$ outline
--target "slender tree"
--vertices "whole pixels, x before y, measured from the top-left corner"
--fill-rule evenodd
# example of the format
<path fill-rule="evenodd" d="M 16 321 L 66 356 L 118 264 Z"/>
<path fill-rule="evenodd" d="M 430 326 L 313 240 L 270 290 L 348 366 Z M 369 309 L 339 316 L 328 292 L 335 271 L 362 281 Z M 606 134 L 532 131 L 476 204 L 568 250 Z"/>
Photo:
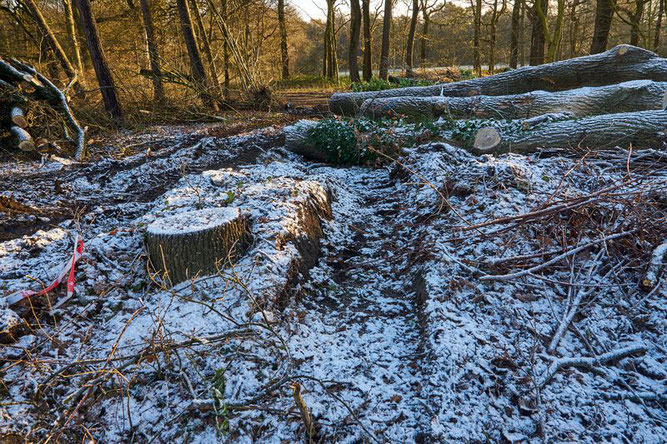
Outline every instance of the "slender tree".
<path fill-rule="evenodd" d="M 64 6 L 67 24 L 67 33 L 71 43 L 78 76 L 81 84 L 85 84 L 85 74 L 81 54 L 81 50 L 76 27 L 72 5 L 72 0 L 63 0 L 63 6 Z"/>
<path fill-rule="evenodd" d="M 422 30 L 420 38 L 420 66 L 424 67 L 426 66 L 427 50 L 427 45 L 432 15 L 441 11 L 445 8 L 446 4 L 444 0 L 439 4 L 438 4 L 440 0 L 433 0 L 432 4 L 429 0 L 421 0 L 421 8 L 423 21 L 422 26 Z"/>
<path fill-rule="evenodd" d="M 143 20 L 144 30 L 146 37 L 148 49 L 149 59 L 152 75 L 153 91 L 154 101 L 159 102 L 163 100 L 164 96 L 164 91 L 162 81 L 162 74 L 160 61 L 158 44 L 155 37 L 155 33 L 149 1 L 150 0 L 139 0 Z"/>
<path fill-rule="evenodd" d="M 105 56 L 94 16 L 91 7 L 90 0 L 74 0 L 79 13 L 80 23 L 84 33 L 89 53 L 104 102 L 106 111 L 115 119 L 122 119 L 122 109 L 117 94 L 114 82 L 107 60 Z"/>
<path fill-rule="evenodd" d="M 384 5 L 383 30 L 379 73 L 379 77 L 384 80 L 388 80 L 390 64 L 389 54 L 390 50 L 391 34 L 392 11 L 393 7 L 393 0 L 385 0 Z"/>
<path fill-rule="evenodd" d="M 281 64 L 282 62 L 282 79 L 289 79 L 289 59 L 287 39 L 287 31 L 285 15 L 285 0 L 278 0 L 278 17 L 280 32 Z"/>
<path fill-rule="evenodd" d="M 531 15 L 532 28 L 530 54 L 530 65 L 538 65 L 544 63 L 545 57 L 545 36 L 548 31 L 545 27 L 548 7 L 548 0 L 535 0 L 534 6 Z"/>
<path fill-rule="evenodd" d="M 333 80 L 337 80 L 339 75 L 338 70 L 338 66 L 336 42 L 335 13 L 335 4 L 336 0 L 327 0 L 327 19 L 325 28 L 324 43 L 323 75 L 328 78 Z"/>
<path fill-rule="evenodd" d="M 481 76 L 481 46 L 480 48 L 481 31 L 482 0 L 471 0 L 471 7 L 473 14 L 473 57 L 474 69 L 478 77 Z"/>
<path fill-rule="evenodd" d="M 362 0 L 363 37 L 364 45 L 363 70 L 363 80 L 367 82 L 371 80 L 372 76 L 372 44 L 371 33 L 370 10 L 370 0 Z"/>
<path fill-rule="evenodd" d="M 24 4 L 26 5 L 39 29 L 45 39 L 56 59 L 67 76 L 71 80 L 76 79 L 77 76 L 76 71 L 70 61 L 55 35 L 48 24 L 36 3 L 35 0 L 24 0 Z M 75 83 L 78 89 L 77 92 L 82 90 L 76 81 Z"/>
<path fill-rule="evenodd" d="M 597 0 L 593 36 L 590 53 L 594 54 L 606 51 L 615 5 L 614 0 Z"/>
<path fill-rule="evenodd" d="M 406 47 L 406 57 L 405 61 L 406 65 L 406 71 L 408 76 L 414 76 L 413 67 L 414 69 L 414 43 L 416 31 L 417 24 L 419 16 L 420 0 L 413 0 L 412 5 L 412 12 Z"/>
<path fill-rule="evenodd" d="M 653 51 L 657 51 L 660 45 L 660 41 L 662 25 L 662 20 L 664 13 L 664 11 L 666 0 L 659 0 L 659 7 L 658 14 L 656 20 L 656 25 L 653 46 Z"/>
<path fill-rule="evenodd" d="M 350 26 L 349 53 L 349 64 L 350 78 L 352 82 L 359 82 L 360 80 L 358 65 L 358 60 L 361 21 L 361 9 L 359 0 L 350 0 L 351 15 Z"/>
<path fill-rule="evenodd" d="M 209 69 L 212 86 L 219 90 L 221 87 L 219 83 L 217 68 L 212 53 L 209 36 L 204 26 L 199 5 L 197 0 L 191 0 L 191 4 L 200 37 L 199 41 L 201 48 L 204 53 Z"/>
<path fill-rule="evenodd" d="M 523 0 L 514 0 L 512 12 L 511 23 L 510 55 L 509 68 L 516 69 L 518 65 L 520 31 L 520 23 L 522 3 Z"/>
<path fill-rule="evenodd" d="M 205 106 L 209 106 L 217 110 L 217 105 L 208 92 L 208 82 L 196 39 L 187 0 L 176 0 L 180 21 L 181 29 L 188 53 L 192 74 L 200 97 Z"/>
<path fill-rule="evenodd" d="M 635 46 L 639 46 L 640 34 L 640 28 L 644 12 L 644 8 L 646 4 L 649 0 L 635 0 L 635 9 L 629 14 L 631 27 L 630 38 L 630 44 Z"/>
<path fill-rule="evenodd" d="M 495 57 L 496 51 L 497 29 L 497 25 L 500 18 L 505 12 L 507 4 L 506 0 L 502 0 L 502 6 L 500 10 L 498 8 L 498 0 L 494 0 L 490 16 L 490 21 L 488 25 L 489 29 L 489 37 L 488 41 L 489 47 L 489 59 L 488 63 L 489 74 L 493 74 L 495 70 Z"/>

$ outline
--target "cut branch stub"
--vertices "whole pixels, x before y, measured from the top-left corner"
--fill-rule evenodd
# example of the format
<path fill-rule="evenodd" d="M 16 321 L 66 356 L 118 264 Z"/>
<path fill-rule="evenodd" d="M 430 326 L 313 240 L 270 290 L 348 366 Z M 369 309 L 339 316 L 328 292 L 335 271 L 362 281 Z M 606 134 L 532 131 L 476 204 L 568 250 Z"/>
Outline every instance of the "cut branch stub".
<path fill-rule="evenodd" d="M 500 145 L 502 141 L 502 137 L 500 133 L 496 128 L 490 127 L 482 127 L 476 134 L 474 141 L 474 148 L 480 152 L 484 152 L 492 150 Z"/>
<path fill-rule="evenodd" d="M 145 239 L 151 265 L 160 274 L 168 274 L 171 284 L 176 284 L 199 275 L 215 274 L 220 267 L 236 259 L 248 246 L 250 239 L 250 227 L 248 217 L 242 214 L 239 208 L 213 208 L 173 215 L 156 221 L 148 226 Z"/>

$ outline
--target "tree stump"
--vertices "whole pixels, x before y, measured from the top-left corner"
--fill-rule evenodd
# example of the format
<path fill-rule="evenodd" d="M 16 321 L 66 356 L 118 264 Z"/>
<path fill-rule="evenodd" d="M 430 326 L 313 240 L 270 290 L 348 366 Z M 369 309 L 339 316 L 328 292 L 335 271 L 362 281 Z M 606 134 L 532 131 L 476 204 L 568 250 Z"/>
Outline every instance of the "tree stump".
<path fill-rule="evenodd" d="M 234 260 L 246 249 L 250 242 L 250 228 L 248 218 L 237 208 L 226 207 L 205 209 L 171 216 L 158 220 L 149 225 L 146 232 L 145 241 L 152 267 L 159 273 L 168 275 L 168 282 L 174 285 L 199 275 L 215 274 L 219 267 Z"/>

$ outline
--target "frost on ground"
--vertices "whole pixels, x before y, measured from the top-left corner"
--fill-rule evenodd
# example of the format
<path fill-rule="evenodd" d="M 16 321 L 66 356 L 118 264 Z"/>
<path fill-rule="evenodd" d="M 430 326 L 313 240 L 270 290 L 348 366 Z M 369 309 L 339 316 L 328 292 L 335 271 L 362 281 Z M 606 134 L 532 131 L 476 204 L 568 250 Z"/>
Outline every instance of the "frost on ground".
<path fill-rule="evenodd" d="M 77 268 L 76 296 L 50 315 L 49 306 L 63 296 L 62 292 L 1 313 L 7 324 L 23 319 L 1 350 L 3 390 L 2 434 L 36 440 L 94 437 L 97 441 L 292 442 L 305 439 L 305 430 L 290 385 L 297 381 L 315 424 L 315 439 L 330 442 L 660 442 L 665 434 L 667 294 L 661 265 L 645 283 L 656 247 L 666 242 L 666 158 L 658 152 L 609 151 L 581 156 L 550 152 L 532 155 L 474 156 L 456 147 L 437 142 L 409 148 L 399 162 L 383 168 L 340 168 L 310 163 L 282 149 L 279 135 L 270 130 L 230 138 L 169 135 L 152 155 L 84 166 L 46 164 L 36 173 L 25 168 L 20 192 L 2 194 L 30 208 L 45 208 L 54 174 L 62 176 L 63 200 L 78 199 L 88 206 L 78 222 L 87 248 Z M 202 208 L 237 207 L 251 215 L 253 245 L 235 265 L 169 289 L 162 276 L 148 272 L 141 238 L 147 225 L 165 217 Z M 67 218 L 27 234 L 19 231 L 0 244 L 0 276 L 5 294 L 47 281 L 70 253 L 77 222 Z"/>

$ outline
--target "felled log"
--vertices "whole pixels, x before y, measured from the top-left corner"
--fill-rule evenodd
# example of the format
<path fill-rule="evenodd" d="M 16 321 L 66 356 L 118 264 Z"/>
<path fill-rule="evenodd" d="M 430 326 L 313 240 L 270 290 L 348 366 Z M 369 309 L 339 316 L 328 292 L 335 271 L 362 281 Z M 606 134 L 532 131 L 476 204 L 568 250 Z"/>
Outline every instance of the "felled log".
<path fill-rule="evenodd" d="M 35 144 L 31 135 L 25 130 L 18 126 L 14 125 L 10 127 L 10 131 L 17 139 L 17 144 L 18 148 L 24 151 L 33 151 L 35 148 Z"/>
<path fill-rule="evenodd" d="M 329 161 L 329 155 L 325 150 L 311 142 L 308 137 L 310 129 L 317 127 L 317 121 L 307 120 L 301 120 L 294 124 L 284 128 L 285 137 L 285 148 L 310 160 L 325 162 Z"/>
<path fill-rule="evenodd" d="M 543 123 L 527 131 L 516 131 L 506 132 L 494 127 L 481 128 L 476 134 L 472 150 L 477 153 L 497 153 L 514 152 L 519 153 L 534 152 L 541 148 L 565 148 L 580 147 L 594 150 L 616 146 L 626 147 L 631 144 L 634 149 L 664 149 L 667 142 L 667 111 L 657 110 L 602 115 L 579 119 Z"/>
<path fill-rule="evenodd" d="M 13 124 L 19 127 L 24 128 L 28 127 L 28 122 L 25 116 L 24 110 L 17 106 L 14 106 L 10 111 L 10 118 Z"/>
<path fill-rule="evenodd" d="M 570 89 L 585 86 L 597 86 L 613 84 L 633 80 L 642 80 L 667 81 L 667 60 L 648 50 L 628 45 L 619 45 L 612 49 L 602 53 L 541 65 L 524 67 L 490 76 L 462 81 L 423 87 L 411 87 L 373 92 L 343 93 L 334 94 L 330 99 L 329 104 L 332 112 L 344 115 L 356 115 L 365 100 L 392 97 L 423 97 L 434 96 L 465 97 L 479 95 L 497 95 L 520 94 L 535 90 L 554 91 Z"/>
<path fill-rule="evenodd" d="M 599 87 L 587 87 L 555 92 L 535 91 L 521 94 L 496 96 L 482 95 L 470 97 L 416 97 L 412 96 L 369 99 L 363 102 L 361 110 L 366 116 L 377 119 L 389 116 L 401 115 L 411 119 L 436 119 L 442 116 L 448 116 L 454 118 L 476 118 L 521 119 L 551 113 L 565 112 L 577 117 L 626 112 L 664 109 L 665 95 L 667 91 L 667 82 L 655 82 L 648 80 L 640 80 Z"/>
<path fill-rule="evenodd" d="M 155 221 L 147 227 L 145 242 L 153 269 L 161 275 L 168 275 L 168 282 L 174 285 L 199 275 L 216 274 L 218 265 L 223 266 L 230 260 L 234 260 L 247 247 L 250 237 L 249 219 L 237 208 L 213 208 L 178 214 Z"/>

